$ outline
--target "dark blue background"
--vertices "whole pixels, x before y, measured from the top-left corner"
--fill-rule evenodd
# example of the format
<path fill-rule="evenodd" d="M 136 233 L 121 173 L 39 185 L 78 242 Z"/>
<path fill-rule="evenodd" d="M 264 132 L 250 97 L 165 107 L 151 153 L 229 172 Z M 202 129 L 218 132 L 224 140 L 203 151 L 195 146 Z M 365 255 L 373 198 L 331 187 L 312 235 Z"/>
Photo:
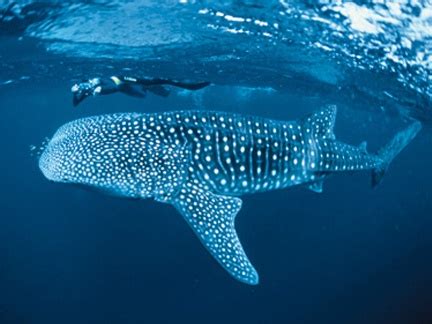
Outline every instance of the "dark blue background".
<path fill-rule="evenodd" d="M 260 275 L 260 285 L 253 287 L 236 282 L 211 258 L 173 207 L 149 200 L 137 201 L 116 198 L 48 182 L 38 170 L 36 158 L 30 156 L 29 145 L 39 143 L 67 121 L 87 115 L 124 111 L 150 112 L 194 107 L 194 98 L 172 96 L 166 100 L 150 97 L 143 101 L 118 95 L 89 100 L 77 109 L 72 109 L 68 83 L 59 83 L 54 80 L 43 84 L 30 81 L 0 87 L 0 171 L 0 323 L 295 323 L 430 323 L 432 319 L 432 268 L 431 255 L 432 209 L 431 134 L 427 129 L 394 161 L 381 186 L 371 190 L 369 173 L 337 175 L 325 182 L 323 194 L 317 194 L 300 187 L 244 197 L 243 208 L 237 218 L 237 230 L 246 251 Z M 239 93 L 226 88 L 214 87 L 205 94 L 201 107 L 262 115 L 277 118 L 297 118 L 319 107 L 319 98 L 297 98 L 282 94 L 260 94 L 239 100 Z M 355 144 L 368 139 L 370 151 L 374 151 L 404 125 L 400 121 L 339 105 L 336 135 L 338 139 Z"/>

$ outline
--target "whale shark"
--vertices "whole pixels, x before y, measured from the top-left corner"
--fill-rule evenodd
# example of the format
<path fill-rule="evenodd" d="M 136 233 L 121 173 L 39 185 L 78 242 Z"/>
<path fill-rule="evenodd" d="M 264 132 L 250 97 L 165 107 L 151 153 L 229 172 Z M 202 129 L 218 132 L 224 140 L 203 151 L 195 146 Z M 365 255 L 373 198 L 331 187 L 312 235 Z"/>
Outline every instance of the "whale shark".
<path fill-rule="evenodd" d="M 355 147 L 336 140 L 333 130 L 337 111 L 336 106 L 328 105 L 299 120 L 291 121 L 281 121 L 224 112 L 198 111 L 179 111 L 159 113 L 122 113 L 82 118 L 68 123 L 60 127 L 48 143 L 39 158 L 39 167 L 45 177 L 54 182 L 78 184 L 97 189 L 117 196 L 142 199 L 153 198 L 158 202 L 171 204 L 182 216 L 202 243 L 218 263 L 233 277 L 241 282 L 252 285 L 260 283 L 258 273 L 246 255 L 235 229 L 235 219 L 242 206 L 242 195 L 302 185 L 315 192 L 322 192 L 324 180 L 334 173 L 370 170 L 372 174 L 372 185 L 376 186 L 381 180 L 391 161 L 416 135 L 421 129 L 420 122 L 414 122 L 394 136 L 392 140 L 375 154 L 368 154 L 365 143 Z"/>

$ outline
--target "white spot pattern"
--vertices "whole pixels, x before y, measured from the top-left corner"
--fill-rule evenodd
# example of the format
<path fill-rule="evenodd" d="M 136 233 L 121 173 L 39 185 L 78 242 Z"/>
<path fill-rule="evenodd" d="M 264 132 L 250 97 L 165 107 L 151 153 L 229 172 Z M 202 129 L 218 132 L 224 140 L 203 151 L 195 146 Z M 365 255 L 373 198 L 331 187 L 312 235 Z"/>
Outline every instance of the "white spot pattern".
<path fill-rule="evenodd" d="M 232 196 L 304 184 L 316 192 L 321 191 L 323 179 L 332 172 L 352 170 L 373 169 L 382 165 L 383 161 L 362 149 L 336 141 L 332 132 L 337 109 L 329 106 L 299 121 L 285 122 L 225 113 L 194 111 L 172 112 L 157 114 L 118 114 L 80 119 L 62 126 L 48 144 L 39 160 L 39 166 L 46 177 L 57 182 L 78 183 L 107 190 L 122 196 L 143 198 L 152 197 L 160 201 L 174 204 L 192 227 L 203 243 L 224 268 L 240 281 L 252 284 L 258 283 L 258 275 L 244 253 L 234 228 L 234 219 L 241 206 L 241 200 Z"/>
<path fill-rule="evenodd" d="M 217 261 L 236 279 L 248 284 L 255 285 L 260 281 L 257 273 L 244 252 L 235 230 L 235 217 L 241 207 L 242 203 L 239 198 L 216 195 L 199 187 L 191 183 L 187 183 L 185 187 L 181 190 L 179 198 L 174 204 L 198 236 L 203 244 Z"/>

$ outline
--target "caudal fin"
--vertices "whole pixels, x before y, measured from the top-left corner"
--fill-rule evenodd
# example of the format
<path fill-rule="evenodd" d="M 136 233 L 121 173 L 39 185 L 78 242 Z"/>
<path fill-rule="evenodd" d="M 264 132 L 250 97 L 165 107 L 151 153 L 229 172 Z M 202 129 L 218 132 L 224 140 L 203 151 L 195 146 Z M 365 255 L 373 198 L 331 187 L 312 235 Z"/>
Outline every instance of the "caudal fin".
<path fill-rule="evenodd" d="M 415 137 L 421 129 L 422 127 L 420 122 L 413 122 L 409 127 L 404 130 L 397 133 L 391 141 L 387 145 L 380 149 L 377 155 L 383 162 L 379 167 L 373 169 L 372 174 L 372 187 L 376 187 L 381 181 L 384 175 L 387 170 L 389 165 L 392 161 Z"/>

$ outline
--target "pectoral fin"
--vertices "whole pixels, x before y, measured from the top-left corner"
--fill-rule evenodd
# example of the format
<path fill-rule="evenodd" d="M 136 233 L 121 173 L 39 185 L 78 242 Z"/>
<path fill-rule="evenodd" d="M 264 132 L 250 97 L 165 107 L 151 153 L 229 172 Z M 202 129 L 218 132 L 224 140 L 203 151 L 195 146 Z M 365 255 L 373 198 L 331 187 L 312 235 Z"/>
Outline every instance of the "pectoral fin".
<path fill-rule="evenodd" d="M 178 196 L 174 199 L 173 204 L 192 228 L 203 244 L 215 259 L 236 279 L 244 283 L 252 285 L 258 284 L 259 280 L 258 274 L 250 262 L 244 251 L 236 233 L 234 220 L 236 215 L 241 208 L 242 202 L 240 198 L 217 195 L 203 189 L 192 183 L 188 182 L 181 190 Z"/>

